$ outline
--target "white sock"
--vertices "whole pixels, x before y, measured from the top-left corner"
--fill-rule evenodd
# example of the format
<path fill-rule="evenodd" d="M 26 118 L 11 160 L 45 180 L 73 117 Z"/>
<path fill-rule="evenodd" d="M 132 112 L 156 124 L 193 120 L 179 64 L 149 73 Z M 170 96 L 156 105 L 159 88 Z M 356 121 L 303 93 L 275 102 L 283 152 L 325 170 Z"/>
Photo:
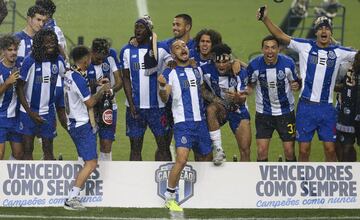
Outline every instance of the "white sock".
<path fill-rule="evenodd" d="M 176 195 L 175 190 L 177 189 L 173 188 L 172 188 L 168 186 L 166 191 L 165 194 L 166 200 L 169 200 L 176 199 Z M 172 192 L 169 191 L 174 191 Z"/>
<path fill-rule="evenodd" d="M 218 130 L 212 131 L 209 132 L 210 136 L 211 139 L 214 146 L 216 150 L 220 149 L 222 150 L 221 132 L 219 128 Z"/>
<path fill-rule="evenodd" d="M 10 154 L 9 159 L 10 160 L 18 160 L 12 155 L 14 154 Z"/>
<path fill-rule="evenodd" d="M 71 199 L 78 196 L 80 191 L 80 188 L 75 186 L 74 185 L 70 191 L 69 190 L 69 195 L 68 199 Z"/>
<path fill-rule="evenodd" d="M 99 160 L 102 161 L 112 161 L 112 152 L 108 153 L 106 153 L 100 152 L 100 156 Z"/>

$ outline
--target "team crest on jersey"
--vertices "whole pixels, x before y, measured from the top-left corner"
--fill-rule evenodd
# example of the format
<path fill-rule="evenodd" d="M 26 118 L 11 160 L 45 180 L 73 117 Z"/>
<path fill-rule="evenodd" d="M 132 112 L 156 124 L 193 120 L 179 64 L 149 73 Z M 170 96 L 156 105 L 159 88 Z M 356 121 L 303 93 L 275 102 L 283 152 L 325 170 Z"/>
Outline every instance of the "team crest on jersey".
<path fill-rule="evenodd" d="M 237 82 L 236 79 L 232 78 L 231 78 L 229 83 L 229 87 L 236 87 L 237 86 Z"/>
<path fill-rule="evenodd" d="M 56 64 L 52 64 L 51 69 L 51 73 L 54 74 L 58 74 L 59 70 Z"/>
<path fill-rule="evenodd" d="M 279 69 L 277 76 L 278 80 L 283 80 L 285 78 L 285 74 L 284 71 L 280 70 Z"/>
<path fill-rule="evenodd" d="M 176 188 L 176 201 L 180 204 L 184 203 L 186 201 L 192 197 L 194 193 L 194 185 L 196 182 L 196 170 L 194 170 L 192 166 L 188 165 L 186 165 L 182 171 L 181 173 L 179 182 L 177 187 Z M 157 193 L 161 198 L 165 200 L 165 193 L 167 188 L 167 184 L 170 173 L 171 168 L 173 167 L 173 163 L 169 163 L 161 165 L 160 165 L 158 169 L 155 171 L 155 180 L 157 184 Z"/>
<path fill-rule="evenodd" d="M 109 71 L 110 67 L 109 64 L 105 63 L 103 63 L 102 66 L 102 71 L 105 72 Z"/>
<path fill-rule="evenodd" d="M 329 59 L 335 59 L 336 57 L 336 55 L 334 51 L 329 51 L 327 55 Z"/>

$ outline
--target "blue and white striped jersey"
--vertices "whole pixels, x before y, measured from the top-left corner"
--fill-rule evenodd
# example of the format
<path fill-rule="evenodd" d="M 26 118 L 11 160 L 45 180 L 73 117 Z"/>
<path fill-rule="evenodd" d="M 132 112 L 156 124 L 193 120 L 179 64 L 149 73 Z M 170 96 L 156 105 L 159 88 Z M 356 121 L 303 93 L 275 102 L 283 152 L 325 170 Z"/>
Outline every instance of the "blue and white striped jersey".
<path fill-rule="evenodd" d="M 80 73 L 72 70 L 66 72 L 64 79 L 64 88 L 65 106 L 68 122 L 68 129 L 75 128 L 83 125 L 89 123 L 89 118 L 87 106 L 84 102 L 88 100 L 91 96 L 87 81 Z"/>
<path fill-rule="evenodd" d="M 97 65 L 92 64 L 88 66 L 87 72 L 87 76 L 89 81 L 93 80 L 98 81 L 104 78 L 109 78 L 111 87 L 113 87 L 115 83 L 114 72 L 119 70 L 119 66 L 120 66 L 119 62 L 117 58 L 116 52 L 114 49 L 110 49 L 110 53 L 109 56 L 105 58 L 101 64 Z M 115 101 L 115 97 L 114 96 L 113 106 L 113 110 L 117 110 L 117 105 Z M 94 92 L 96 91 L 91 91 Z"/>
<path fill-rule="evenodd" d="M 245 68 L 241 68 L 239 73 L 234 76 L 221 76 L 216 68 L 215 64 L 212 63 L 201 66 L 203 73 L 204 80 L 207 88 L 217 96 L 223 99 L 226 99 L 225 94 L 227 92 L 242 91 L 246 90 L 247 85 L 248 81 L 248 74 Z M 242 112 L 247 111 L 247 104 L 245 103 L 240 105 L 238 110 L 235 112 Z"/>
<path fill-rule="evenodd" d="M 193 56 L 194 54 L 193 58 L 196 62 L 198 66 L 203 66 L 207 64 L 211 64 L 212 63 L 212 59 L 205 59 L 207 60 L 201 59 L 201 57 L 198 51 L 194 50 Z"/>
<path fill-rule="evenodd" d="M 18 66 L 22 66 L 24 60 L 26 56 L 27 56 L 31 53 L 32 41 L 32 37 L 31 37 L 23 31 L 15 33 L 15 37 L 19 39 L 20 41 L 19 47 L 18 50 L 16 63 Z"/>
<path fill-rule="evenodd" d="M 178 66 L 174 69 L 166 69 L 163 74 L 167 82 L 171 87 L 172 107 L 172 111 L 175 124 L 180 122 L 191 121 L 200 121 L 205 119 L 203 100 L 201 94 L 201 86 L 203 82 L 202 73 L 201 68 L 192 68 L 191 66 L 185 67 L 180 67 Z"/>
<path fill-rule="evenodd" d="M 6 126 L 9 124 L 13 124 L 8 122 L 10 121 L 6 119 L 8 119 L 13 118 L 17 116 L 16 111 L 17 113 L 17 103 L 18 105 L 17 99 L 17 95 L 14 86 L 10 86 L 3 94 L 0 95 L 0 120 L 1 126 Z M 12 68 L 10 68 L 6 67 L 1 61 L 0 66 L 0 84 L 4 84 L 4 83 L 9 76 L 10 76 Z"/>
<path fill-rule="evenodd" d="M 60 55 L 54 62 L 49 61 L 45 61 L 41 63 L 35 61 L 31 55 L 26 57 L 21 68 L 20 73 L 20 79 L 25 81 L 24 91 L 26 99 L 32 111 L 36 112 L 40 115 L 48 114 L 50 106 L 54 105 L 54 101 L 55 89 L 59 73 L 63 78 L 65 71 L 65 64 L 63 59 Z M 25 113 L 26 113 L 25 109 L 21 105 L 20 110 Z"/>
<path fill-rule="evenodd" d="M 321 48 L 317 46 L 315 41 L 297 38 L 290 40 L 289 48 L 299 53 L 299 67 L 303 85 L 301 89 L 300 97 L 314 102 L 333 103 L 333 92 L 336 78 L 340 64 L 346 62 L 352 62 L 356 53 L 356 51 L 336 45 L 331 45 L 326 48 Z"/>
<path fill-rule="evenodd" d="M 161 71 L 168 61 L 172 59 L 170 55 L 166 50 L 162 44 L 158 43 L 158 63 L 157 67 L 150 69 L 145 69 L 144 59 L 144 55 L 147 53 L 149 46 L 141 45 L 137 47 L 133 46 L 129 44 L 123 47 L 120 53 L 120 64 L 124 70 L 129 68 L 132 87 L 132 96 L 135 107 L 142 109 L 157 108 L 161 108 L 166 105 L 160 100 L 157 83 L 157 78 L 159 71 Z M 126 99 L 126 104 L 128 107 L 128 103 Z"/>
<path fill-rule="evenodd" d="M 265 63 L 264 56 L 261 55 L 253 59 L 248 65 L 247 70 L 249 75 L 250 83 L 256 84 L 256 111 L 263 114 L 276 116 L 290 113 L 295 107 L 295 102 L 290 83 L 293 81 L 298 80 L 298 78 L 295 72 L 295 66 L 294 62 L 291 58 L 279 53 L 277 63 L 274 65 L 268 65 Z"/>

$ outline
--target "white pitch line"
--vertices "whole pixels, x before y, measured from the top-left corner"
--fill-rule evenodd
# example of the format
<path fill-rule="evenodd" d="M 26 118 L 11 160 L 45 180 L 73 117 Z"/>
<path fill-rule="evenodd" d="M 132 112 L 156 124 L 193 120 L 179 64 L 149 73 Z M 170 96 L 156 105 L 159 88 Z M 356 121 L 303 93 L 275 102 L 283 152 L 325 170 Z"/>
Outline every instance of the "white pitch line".
<path fill-rule="evenodd" d="M 113 220 L 130 220 L 128 219 L 137 220 L 151 219 L 154 220 L 161 220 L 170 219 L 168 218 L 134 218 L 130 217 L 130 218 L 115 217 L 93 216 L 52 216 L 30 215 L 8 215 L 0 214 L 0 219 L 4 218 L 9 219 L 64 219 L 80 219 Z M 333 217 L 327 216 L 329 217 L 294 217 L 286 218 L 288 217 L 280 218 L 257 218 L 253 217 L 247 218 L 227 218 L 227 220 L 338 220 L 342 219 L 355 220 L 360 220 L 360 216 L 351 216 Z M 189 220 L 200 220 L 202 219 L 192 218 L 186 218 L 186 215 L 184 219 Z M 213 220 L 223 220 L 223 218 L 213 218 L 215 219 L 210 219 Z"/>
<path fill-rule="evenodd" d="M 149 15 L 148 9 L 147 6 L 147 0 L 136 0 L 136 2 L 138 13 L 138 17 L 141 17 L 145 15 Z"/>

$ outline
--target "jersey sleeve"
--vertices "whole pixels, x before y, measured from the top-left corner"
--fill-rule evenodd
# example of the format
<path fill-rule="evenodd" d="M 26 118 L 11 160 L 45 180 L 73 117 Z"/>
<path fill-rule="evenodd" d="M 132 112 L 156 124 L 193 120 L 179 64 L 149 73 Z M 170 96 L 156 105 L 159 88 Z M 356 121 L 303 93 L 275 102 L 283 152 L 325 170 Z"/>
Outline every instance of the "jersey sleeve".
<path fill-rule="evenodd" d="M 289 81 L 295 81 L 299 80 L 299 79 L 296 73 L 295 64 L 293 60 L 289 58 L 287 59 L 288 61 L 288 66 L 285 68 L 287 77 Z"/>
<path fill-rule="evenodd" d="M 20 79 L 24 81 L 28 81 L 30 75 L 29 73 L 31 68 L 35 68 L 33 64 L 34 64 L 34 61 L 32 57 L 30 56 L 28 56 L 24 61 L 22 66 L 20 70 Z"/>
<path fill-rule="evenodd" d="M 247 70 L 248 78 L 249 79 L 248 82 L 254 84 L 258 79 L 258 71 L 259 70 L 255 71 L 255 61 L 253 61 L 255 60 L 251 61 L 246 69 Z"/>
<path fill-rule="evenodd" d="M 172 70 L 170 68 L 166 68 L 163 72 L 163 75 L 166 80 L 166 83 L 171 86 L 172 86 L 172 82 L 170 80 L 170 74 Z"/>
<path fill-rule="evenodd" d="M 307 48 L 310 43 L 311 45 L 311 41 L 309 40 L 304 39 L 300 38 L 292 38 L 290 41 L 290 45 L 289 43 L 288 48 L 293 50 L 299 53 L 300 52 L 304 50 L 304 48 Z"/>
<path fill-rule="evenodd" d="M 72 75 L 72 77 L 74 81 L 74 85 L 76 93 L 77 93 L 84 103 L 86 101 L 90 98 L 90 92 L 86 82 L 85 78 L 84 78 L 78 73 L 73 72 Z"/>
<path fill-rule="evenodd" d="M 120 63 L 117 57 L 116 51 L 115 50 L 111 48 L 110 50 L 109 59 L 110 64 L 112 72 L 114 72 L 120 69 Z"/>
<path fill-rule="evenodd" d="M 123 69 L 130 69 L 130 60 L 129 55 L 130 57 L 130 51 L 128 47 L 129 46 L 125 46 L 125 48 L 124 46 L 120 52 L 120 64 Z"/>
<path fill-rule="evenodd" d="M 237 91 L 243 91 L 247 88 L 248 80 L 248 74 L 246 69 L 244 68 L 243 67 L 240 71 L 240 72 L 237 76 L 237 83 L 238 81 L 237 87 Z"/>

